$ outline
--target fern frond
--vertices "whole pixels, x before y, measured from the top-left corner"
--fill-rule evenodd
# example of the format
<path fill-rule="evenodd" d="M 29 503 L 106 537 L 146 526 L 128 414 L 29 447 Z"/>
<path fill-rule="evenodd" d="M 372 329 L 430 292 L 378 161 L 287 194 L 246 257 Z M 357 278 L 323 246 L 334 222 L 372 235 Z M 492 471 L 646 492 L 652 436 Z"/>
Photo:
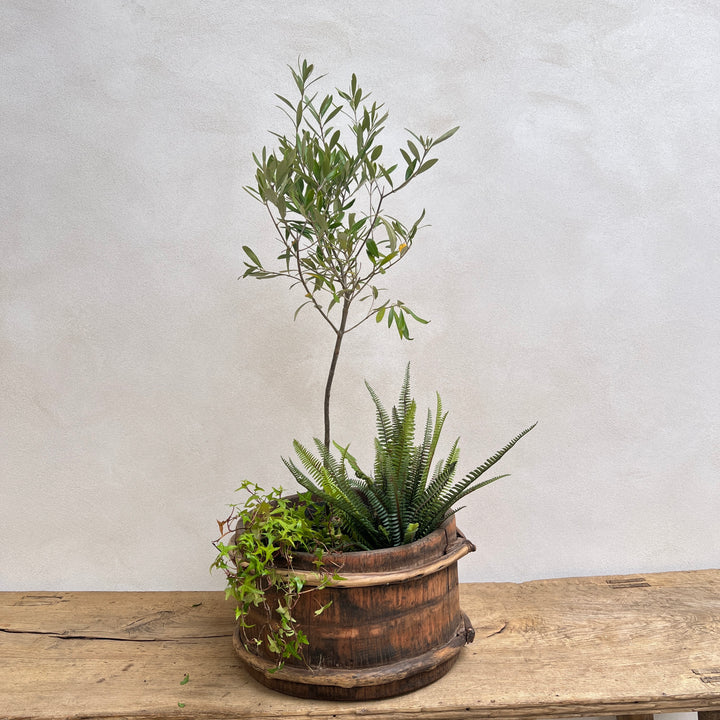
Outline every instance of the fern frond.
<path fill-rule="evenodd" d="M 343 447 L 335 442 L 334 444 L 338 450 L 340 450 L 342 459 L 347 460 L 353 470 L 358 478 L 365 481 L 372 481 L 372 478 L 362 471 L 358 464 L 357 460 L 349 453 L 349 446 Z"/>
<path fill-rule="evenodd" d="M 388 442 L 391 435 L 392 424 L 387 412 L 379 398 L 371 386 L 365 380 L 365 384 L 374 403 L 376 408 L 376 423 L 378 435 L 381 442 L 386 443 Z"/>
<path fill-rule="evenodd" d="M 404 378 L 399 397 L 398 406 L 400 413 L 404 416 L 411 402 L 414 402 L 411 396 L 410 387 L 410 363 L 408 363 L 406 367 Z"/>
<path fill-rule="evenodd" d="M 436 509 L 436 514 L 432 522 L 441 523 L 450 514 L 458 511 L 456 510 L 450 510 L 453 505 L 466 496 L 480 488 L 498 480 L 509 476 L 509 474 L 502 474 L 472 486 L 462 489 L 455 487 L 455 492 L 447 495 Z"/>
<path fill-rule="evenodd" d="M 303 467 L 309 473 L 311 477 L 309 477 L 298 468 L 292 460 L 283 458 L 282 460 L 297 481 L 310 492 L 318 492 L 325 482 L 325 476 L 323 470 L 322 463 L 314 457 L 310 451 L 297 441 L 294 441 L 293 445 L 297 455 L 300 460 Z"/>
<path fill-rule="evenodd" d="M 344 532 L 361 547 L 372 548 L 383 542 L 382 537 L 378 530 L 374 509 L 365 500 L 367 483 L 349 477 L 344 461 L 348 458 L 347 448 L 341 448 L 341 458 L 339 462 L 319 439 L 315 439 L 315 444 L 318 449 L 319 457 L 315 455 L 299 442 L 294 440 L 294 447 L 302 465 L 311 477 L 306 476 L 291 460 L 282 459 L 300 485 L 310 492 L 319 500 L 329 505 L 340 519 Z"/>
<path fill-rule="evenodd" d="M 323 465 L 321 461 L 313 455 L 309 449 L 298 441 L 294 439 L 293 447 L 304 468 L 312 477 L 316 483 L 322 485 L 325 475 L 323 471 Z"/>
<path fill-rule="evenodd" d="M 415 445 L 417 404 L 411 396 L 408 364 L 397 405 L 388 413 L 372 387 L 365 383 L 376 409 L 377 436 L 374 441 L 375 453 L 372 476 L 363 471 L 347 447 L 333 443 L 340 454 L 339 460 L 320 440 L 314 440 L 319 455 L 315 456 L 299 443 L 294 445 L 307 475 L 291 461 L 284 461 L 299 483 L 328 505 L 341 524 L 344 533 L 360 547 L 371 549 L 400 545 L 425 536 L 440 526 L 446 518 L 455 512 L 458 501 L 478 489 L 507 475 L 500 475 L 487 480 L 479 480 L 480 476 L 502 458 L 534 425 L 529 427 L 459 481 L 454 480 L 459 457 L 459 439 L 455 440 L 446 458 L 434 462 L 441 433 L 447 414 L 443 412 L 440 395 L 436 393 L 436 413 L 428 411 L 421 445 Z M 348 468 L 354 472 L 354 478 L 348 474 Z M 429 474 L 434 463 L 434 473 Z"/>
<path fill-rule="evenodd" d="M 437 446 L 447 414 L 442 412 L 442 403 L 440 395 L 436 391 L 436 408 L 435 423 L 424 471 L 422 482 L 423 489 L 427 482 L 432 465 Z"/>
<path fill-rule="evenodd" d="M 407 496 L 406 489 L 408 475 L 414 449 L 415 418 L 416 404 L 412 401 L 404 413 L 402 423 L 394 434 L 393 441 L 387 449 L 391 467 L 391 472 L 388 485 L 392 490 L 401 520 L 406 503 Z"/>
<path fill-rule="evenodd" d="M 439 514 L 440 508 L 443 504 L 442 494 L 452 482 L 452 480 L 456 467 L 456 462 L 445 463 L 429 485 L 423 494 L 416 506 L 415 515 L 416 520 L 420 523 L 420 527 L 423 532 L 428 532 L 435 528 L 428 529 L 432 524 L 435 517 Z"/>
<path fill-rule="evenodd" d="M 338 462 L 324 443 L 315 437 L 314 441 L 322 461 L 323 475 L 325 484 L 324 489 L 328 492 L 332 493 L 337 487 L 339 479 L 347 480 L 347 471 L 344 462 Z"/>
<path fill-rule="evenodd" d="M 467 475 L 468 478 L 472 478 L 471 482 L 479 477 L 503 457 L 513 446 L 536 426 L 537 422 L 532 425 L 521 432 L 500 450 L 498 451 L 489 458 L 481 465 L 476 468 Z"/>
<path fill-rule="evenodd" d="M 423 482 L 424 470 L 428 463 L 428 459 L 431 445 L 433 428 L 431 411 L 428 409 L 427 417 L 423 439 L 421 445 L 415 448 L 413 455 L 408 478 L 408 505 L 413 506 L 416 502 L 420 493 L 424 489 Z"/>

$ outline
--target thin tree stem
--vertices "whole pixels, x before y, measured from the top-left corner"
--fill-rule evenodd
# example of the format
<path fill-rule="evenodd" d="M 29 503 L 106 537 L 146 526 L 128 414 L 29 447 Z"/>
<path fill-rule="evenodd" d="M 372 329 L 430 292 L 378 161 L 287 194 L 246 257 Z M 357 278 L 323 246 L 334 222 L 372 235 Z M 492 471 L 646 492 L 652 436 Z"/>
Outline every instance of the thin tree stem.
<path fill-rule="evenodd" d="M 330 401 L 331 391 L 338 360 L 340 349 L 346 330 L 349 309 L 351 301 L 349 297 L 344 297 L 340 324 L 336 332 L 336 339 L 325 389 L 324 400 L 324 443 L 326 448 L 330 449 Z"/>

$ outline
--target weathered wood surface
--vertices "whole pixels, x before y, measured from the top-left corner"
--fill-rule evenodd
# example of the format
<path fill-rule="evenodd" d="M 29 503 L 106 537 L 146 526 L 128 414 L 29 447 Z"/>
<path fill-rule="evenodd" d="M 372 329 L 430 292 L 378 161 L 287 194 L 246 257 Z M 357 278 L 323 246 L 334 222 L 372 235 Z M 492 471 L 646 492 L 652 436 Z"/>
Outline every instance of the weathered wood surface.
<path fill-rule="evenodd" d="M 474 644 L 464 648 L 454 669 L 437 683 L 407 696 L 373 702 L 336 703 L 304 700 L 276 694 L 252 681 L 241 668 L 232 646 L 232 608 L 219 592 L 133 593 L 0 593 L 0 718 L 96 718 L 297 719 L 370 717 L 374 720 L 482 718 L 550 718 L 692 711 L 720 712 L 720 570 L 645 575 L 641 578 L 605 577 L 548 580 L 516 584 L 462 584 L 461 603 L 477 630 Z"/>

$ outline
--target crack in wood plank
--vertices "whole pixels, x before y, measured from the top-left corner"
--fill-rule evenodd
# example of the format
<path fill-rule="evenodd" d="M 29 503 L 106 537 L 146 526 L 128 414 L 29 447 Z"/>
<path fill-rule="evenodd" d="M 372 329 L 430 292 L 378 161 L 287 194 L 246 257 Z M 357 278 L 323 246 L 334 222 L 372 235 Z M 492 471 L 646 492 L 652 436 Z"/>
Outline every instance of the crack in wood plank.
<path fill-rule="evenodd" d="M 142 638 L 78 634 L 63 632 L 24 630 L 9 628 L 0 628 L 0 633 L 45 636 L 63 640 L 93 640 L 127 642 L 182 642 L 188 640 L 199 640 L 217 638 L 232 638 L 232 633 L 213 634 L 193 636 L 171 637 L 146 637 Z"/>
<path fill-rule="evenodd" d="M 499 629 L 485 636 L 485 639 L 498 635 L 504 632 L 507 627 L 508 627 L 508 623 L 506 620 Z"/>
<path fill-rule="evenodd" d="M 131 630 L 135 631 L 141 629 L 145 629 L 146 630 L 159 623 L 159 624 L 163 625 L 164 621 L 174 616 L 178 616 L 182 614 L 186 614 L 190 610 L 181 613 L 176 611 L 168 610 L 162 610 L 139 618 L 121 626 L 121 630 Z"/>
<path fill-rule="evenodd" d="M 709 684 L 720 684 L 720 668 L 716 667 L 711 668 L 695 669 L 690 670 L 704 683 Z"/>
<path fill-rule="evenodd" d="M 628 578 L 606 579 L 606 584 L 614 589 L 623 589 L 647 587 L 651 587 L 651 586 L 644 577 L 631 577 L 633 578 Z"/>
<path fill-rule="evenodd" d="M 68 602 L 68 600 L 63 594 L 51 594 L 43 593 L 33 594 L 31 593 L 23 595 L 21 599 L 15 604 L 18 606 L 27 606 L 52 605 L 63 602 Z"/>

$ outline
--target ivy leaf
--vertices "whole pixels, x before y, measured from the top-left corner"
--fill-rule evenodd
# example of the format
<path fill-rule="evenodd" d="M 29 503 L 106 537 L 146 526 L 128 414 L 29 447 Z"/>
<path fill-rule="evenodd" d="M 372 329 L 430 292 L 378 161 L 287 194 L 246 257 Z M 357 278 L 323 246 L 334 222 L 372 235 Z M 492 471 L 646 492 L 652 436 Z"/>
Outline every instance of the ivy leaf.
<path fill-rule="evenodd" d="M 332 605 L 332 600 L 313 612 L 317 616 L 318 616 L 323 613 L 326 609 Z"/>

